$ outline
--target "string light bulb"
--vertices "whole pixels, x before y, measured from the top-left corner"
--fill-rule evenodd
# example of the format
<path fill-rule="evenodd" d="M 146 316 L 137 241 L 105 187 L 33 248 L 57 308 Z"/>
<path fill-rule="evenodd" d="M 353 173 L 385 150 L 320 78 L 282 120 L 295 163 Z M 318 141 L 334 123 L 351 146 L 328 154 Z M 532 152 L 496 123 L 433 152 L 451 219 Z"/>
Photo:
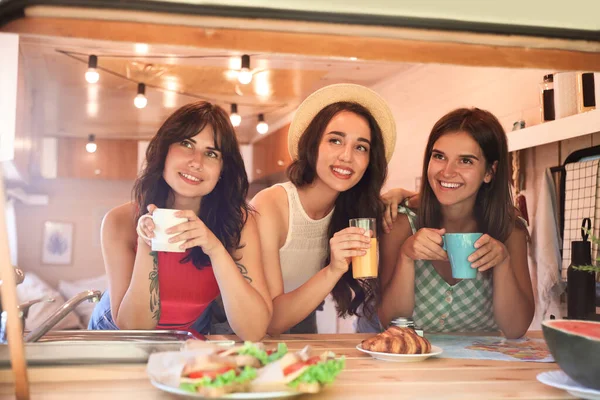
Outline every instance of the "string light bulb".
<path fill-rule="evenodd" d="M 249 84 L 252 80 L 252 74 L 250 70 L 250 56 L 248 55 L 242 55 L 241 60 L 241 68 L 238 74 L 238 81 L 242 84 Z"/>
<path fill-rule="evenodd" d="M 239 127 L 242 119 L 238 112 L 237 104 L 233 103 L 232 105 L 231 103 L 231 109 L 230 120 L 233 126 L 235 127 Z"/>
<path fill-rule="evenodd" d="M 90 153 L 94 153 L 97 149 L 97 145 L 95 142 L 95 135 L 91 134 L 88 137 L 88 142 L 85 147 L 87 152 Z"/>
<path fill-rule="evenodd" d="M 140 109 L 145 108 L 147 104 L 147 99 L 145 95 L 145 84 L 143 83 L 139 83 L 136 97 L 134 99 L 134 106 Z"/>
<path fill-rule="evenodd" d="M 265 122 L 264 118 L 264 114 L 259 114 L 258 117 L 258 122 L 256 126 L 256 129 L 259 134 L 266 134 L 268 131 L 269 127 L 267 123 Z"/>
<path fill-rule="evenodd" d="M 93 84 L 93 83 L 97 83 L 99 80 L 99 74 L 97 70 L 97 56 L 95 55 L 90 55 L 88 59 L 88 69 L 85 74 L 85 78 L 87 82 Z"/>

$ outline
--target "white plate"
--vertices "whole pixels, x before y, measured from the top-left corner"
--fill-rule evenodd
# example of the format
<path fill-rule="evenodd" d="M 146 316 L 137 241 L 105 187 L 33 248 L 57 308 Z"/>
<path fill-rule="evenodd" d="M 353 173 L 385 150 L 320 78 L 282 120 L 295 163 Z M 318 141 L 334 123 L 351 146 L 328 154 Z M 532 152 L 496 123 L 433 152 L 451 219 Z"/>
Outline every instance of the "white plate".
<path fill-rule="evenodd" d="M 600 390 L 588 388 L 576 382 L 561 370 L 557 370 L 553 371 L 549 371 L 541 373 L 537 375 L 537 380 L 547 385 L 557 388 L 566 390 L 570 394 L 576 397 L 589 400 L 600 400 Z"/>
<path fill-rule="evenodd" d="M 166 392 L 182 396 L 191 399 L 208 399 L 212 400 L 225 399 L 253 400 L 268 399 L 277 399 L 293 397 L 302 394 L 301 392 L 286 391 L 272 392 L 255 392 L 233 393 L 217 398 L 207 398 L 198 393 L 193 393 L 157 382 L 151 379 L 152 385 Z"/>
<path fill-rule="evenodd" d="M 360 351 L 370 355 L 374 358 L 380 360 L 396 362 L 417 362 L 422 361 L 430 357 L 439 355 L 444 351 L 439 347 L 432 345 L 431 352 L 424 354 L 398 354 L 378 352 L 371 351 L 363 349 L 361 344 L 356 346 L 356 349 Z"/>

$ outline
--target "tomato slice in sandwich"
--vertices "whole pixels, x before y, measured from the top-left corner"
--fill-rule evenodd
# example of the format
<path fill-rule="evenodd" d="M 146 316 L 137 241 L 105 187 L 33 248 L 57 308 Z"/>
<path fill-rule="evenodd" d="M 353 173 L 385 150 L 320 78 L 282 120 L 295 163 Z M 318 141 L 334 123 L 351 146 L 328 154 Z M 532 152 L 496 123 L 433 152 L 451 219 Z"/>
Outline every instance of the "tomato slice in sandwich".
<path fill-rule="evenodd" d="M 207 377 L 211 379 L 215 379 L 217 376 L 227 372 L 233 369 L 235 369 L 235 367 L 230 366 L 226 366 L 215 370 L 207 371 L 197 371 L 191 372 L 188 376 L 188 378 L 193 379 L 197 379 L 205 377 Z"/>
<path fill-rule="evenodd" d="M 314 356 L 305 361 L 300 361 L 296 363 L 292 364 L 285 368 L 284 368 L 283 372 L 284 376 L 290 375 L 291 374 L 297 371 L 306 366 L 308 366 L 316 364 L 321 360 L 319 356 Z"/>

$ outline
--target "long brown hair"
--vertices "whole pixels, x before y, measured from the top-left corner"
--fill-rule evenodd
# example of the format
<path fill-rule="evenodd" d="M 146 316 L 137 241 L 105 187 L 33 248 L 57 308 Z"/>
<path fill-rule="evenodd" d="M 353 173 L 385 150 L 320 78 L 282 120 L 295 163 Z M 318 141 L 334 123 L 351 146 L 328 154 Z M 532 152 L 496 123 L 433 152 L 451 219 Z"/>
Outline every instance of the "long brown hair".
<path fill-rule="evenodd" d="M 146 153 L 146 165 L 141 174 L 135 182 L 133 190 L 133 197 L 137 207 L 136 220 L 145 213 L 148 205 L 153 204 L 160 208 L 166 207 L 168 198 L 172 190 L 163 177 L 164 167 L 169 148 L 172 144 L 194 137 L 207 126 L 212 127 L 215 146 L 221 153 L 223 158 L 221 176 L 213 190 L 202 198 L 199 217 L 203 222 L 223 244 L 226 249 L 232 254 L 239 246 L 241 231 L 248 217 L 249 207 L 246 201 L 248 186 L 248 179 L 234 129 L 226 112 L 218 106 L 204 101 L 198 101 L 181 107 L 168 117 L 149 144 Z M 191 252 L 182 262 L 192 261 L 197 268 L 208 265 L 210 260 L 200 247 L 194 247 Z"/>
<path fill-rule="evenodd" d="M 356 185 L 344 192 L 340 193 L 335 202 L 335 208 L 328 229 L 328 237 L 331 238 L 337 232 L 347 227 L 350 218 L 376 218 L 379 234 L 381 225 L 383 211 L 385 207 L 380 197 L 380 192 L 387 175 L 387 162 L 385 156 L 385 149 L 381 130 L 372 114 L 363 106 L 357 103 L 349 102 L 338 102 L 329 105 L 324 108 L 315 116 L 301 136 L 298 146 L 298 158 L 287 169 L 288 178 L 298 188 L 312 183 L 316 177 L 316 168 L 319 146 L 326 128 L 333 117 L 343 111 L 351 112 L 364 118 L 368 123 L 371 133 L 371 144 L 368 166 L 362 178 Z M 361 281 L 353 279 L 350 267 L 332 289 L 332 295 L 337 305 L 338 316 L 355 315 L 359 306 L 364 302 L 367 306 L 371 304 L 370 300 L 375 296 L 377 280 L 367 280 Z M 330 256 L 328 256 L 321 268 L 329 264 Z"/>
<path fill-rule="evenodd" d="M 474 211 L 479 230 L 502 242 L 506 240 L 514 227 L 516 214 L 514 209 L 510 187 L 508 146 L 505 132 L 497 118 L 490 112 L 476 108 L 461 108 L 450 112 L 441 118 L 433 127 L 428 140 L 424 156 L 422 175 L 420 207 L 418 213 L 420 227 L 441 228 L 442 217 L 441 212 L 441 206 L 432 189 L 427 178 L 428 165 L 435 142 L 442 136 L 449 133 L 466 132 L 477 142 L 485 157 L 487 170 L 491 172 L 493 163 L 497 161 L 497 166 L 490 183 L 482 183 L 477 194 Z"/>

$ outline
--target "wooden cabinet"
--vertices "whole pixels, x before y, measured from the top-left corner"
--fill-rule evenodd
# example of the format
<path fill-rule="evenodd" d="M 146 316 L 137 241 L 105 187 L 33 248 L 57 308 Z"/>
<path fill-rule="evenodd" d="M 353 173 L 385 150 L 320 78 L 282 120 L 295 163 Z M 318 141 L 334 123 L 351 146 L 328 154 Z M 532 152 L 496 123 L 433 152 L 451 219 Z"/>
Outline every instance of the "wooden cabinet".
<path fill-rule="evenodd" d="M 267 179 L 275 174 L 280 174 L 284 172 L 291 162 L 290 156 L 288 152 L 287 143 L 287 137 L 289 126 L 288 124 L 269 135 L 257 141 L 253 144 L 253 170 L 254 181 L 261 181 Z"/>
<path fill-rule="evenodd" d="M 78 138 L 59 138 L 57 145 L 57 177 L 62 178 L 133 180 L 137 177 L 137 163 L 138 145 L 136 140 L 96 140 L 97 150 L 93 153 L 88 153 L 85 148 L 88 139 Z"/>

